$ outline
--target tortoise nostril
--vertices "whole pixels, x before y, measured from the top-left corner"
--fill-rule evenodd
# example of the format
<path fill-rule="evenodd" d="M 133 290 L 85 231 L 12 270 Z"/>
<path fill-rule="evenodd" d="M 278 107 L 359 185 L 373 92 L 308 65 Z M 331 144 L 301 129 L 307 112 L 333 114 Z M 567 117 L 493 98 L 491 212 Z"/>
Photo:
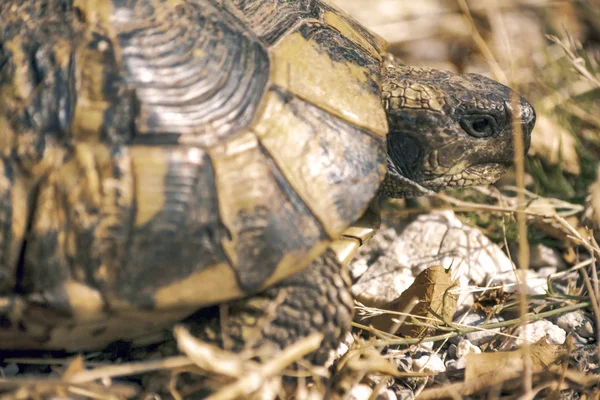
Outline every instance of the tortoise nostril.
<path fill-rule="evenodd" d="M 527 129 L 527 133 L 531 134 L 532 131 L 535 125 L 536 119 L 536 114 L 534 109 L 532 105 L 525 99 L 521 97 L 521 102 L 520 106 L 521 110 L 521 117 L 523 124 Z"/>
<path fill-rule="evenodd" d="M 521 123 L 522 131 L 526 153 L 528 151 L 531 140 L 531 134 L 535 125 L 536 119 L 535 109 L 525 98 L 521 97 L 516 111 L 513 106 L 516 105 L 510 101 L 505 101 L 505 108 L 508 121 L 512 121 L 512 123 Z"/>
<path fill-rule="evenodd" d="M 520 121 L 526 130 L 525 134 L 530 134 L 535 124 L 536 120 L 536 114 L 534 109 L 532 105 L 525 99 L 521 96 L 519 104 L 518 109 L 515 113 L 513 105 L 510 101 L 505 101 L 505 107 L 509 120 L 513 118 L 517 121 L 521 120 Z"/>
<path fill-rule="evenodd" d="M 523 129 L 523 135 L 525 147 L 525 153 L 528 152 L 531 140 L 531 136 L 536 120 L 536 114 L 534 109 L 532 105 L 525 99 L 521 97 L 520 104 L 520 117 Z"/>

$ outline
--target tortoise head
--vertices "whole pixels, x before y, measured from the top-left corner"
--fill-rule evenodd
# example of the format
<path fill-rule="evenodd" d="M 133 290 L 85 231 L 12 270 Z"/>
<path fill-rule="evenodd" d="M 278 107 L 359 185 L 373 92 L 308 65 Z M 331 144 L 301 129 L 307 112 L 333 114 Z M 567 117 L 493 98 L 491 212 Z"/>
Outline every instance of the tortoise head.
<path fill-rule="evenodd" d="M 529 147 L 531 132 L 535 123 L 535 111 L 528 101 L 518 95 L 511 89 L 491 79 L 475 74 L 460 75 L 438 70 L 395 65 L 389 65 L 384 72 L 382 92 L 390 130 L 387 136 L 388 162 L 388 171 L 381 188 L 382 195 L 390 197 L 406 197 L 431 193 L 450 188 L 463 187 L 494 182 L 503 175 L 512 164 L 514 157 L 514 129 L 521 129 L 526 153 Z"/>

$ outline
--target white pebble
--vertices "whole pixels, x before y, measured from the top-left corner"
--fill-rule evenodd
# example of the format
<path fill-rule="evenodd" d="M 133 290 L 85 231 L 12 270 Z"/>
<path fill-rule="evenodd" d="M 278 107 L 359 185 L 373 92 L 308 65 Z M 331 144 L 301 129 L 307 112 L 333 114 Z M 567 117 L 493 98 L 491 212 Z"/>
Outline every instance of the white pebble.
<path fill-rule="evenodd" d="M 577 334 L 582 337 L 588 338 L 594 336 L 594 332 L 592 323 L 588 317 L 586 316 L 584 312 L 580 310 L 578 310 L 559 316 L 555 321 L 558 326 L 568 332 L 573 332 Z"/>
<path fill-rule="evenodd" d="M 473 344 L 477 346 L 487 343 L 493 339 L 500 330 L 498 329 L 488 329 L 484 330 L 480 330 L 468 333 L 464 335 L 464 338 L 468 340 Z M 466 325 L 480 327 L 486 323 L 486 316 L 474 313 L 470 313 L 461 321 L 456 321 Z M 490 318 L 487 324 L 492 324 L 504 321 L 500 316 Z"/>
<path fill-rule="evenodd" d="M 536 272 L 532 270 L 525 270 L 526 275 L 525 279 L 526 291 L 528 295 L 543 295 L 547 293 L 547 275 L 542 277 Z M 491 282 L 491 285 L 503 284 L 505 291 L 511 293 L 519 291 L 519 281 L 517 278 L 517 272 L 523 272 L 521 271 L 508 271 L 497 274 Z"/>
<path fill-rule="evenodd" d="M 368 400 L 373 392 L 373 391 L 368 385 L 362 384 L 358 384 L 353 387 L 350 392 L 348 399 L 351 400 Z"/>
<path fill-rule="evenodd" d="M 465 339 L 462 339 L 458 344 L 456 347 L 456 357 L 460 359 L 468 354 L 474 353 L 477 354 L 481 353 L 481 352 L 480 348 L 472 344 L 469 340 Z"/>
<path fill-rule="evenodd" d="M 423 342 L 419 344 L 418 347 L 427 350 L 432 351 L 434 346 L 434 342 Z"/>
<path fill-rule="evenodd" d="M 412 365 L 413 371 L 418 372 L 438 373 L 442 373 L 446 371 L 446 367 L 441 359 L 438 355 L 426 355 L 414 360 Z"/>
<path fill-rule="evenodd" d="M 464 357 L 457 360 L 448 360 L 446 363 L 446 367 L 448 371 L 455 371 L 465 369 L 465 365 L 466 365 L 465 361 L 465 357 Z"/>
<path fill-rule="evenodd" d="M 540 269 L 546 267 L 550 267 L 560 269 L 564 269 L 566 265 L 564 260 L 559 251 L 557 250 L 541 244 L 531 246 L 530 251 L 530 269 Z"/>
<path fill-rule="evenodd" d="M 353 281 L 357 280 L 367 271 L 369 267 L 367 261 L 367 259 L 363 258 L 356 260 L 350 264 L 348 268 L 351 275 Z"/>
<path fill-rule="evenodd" d="M 397 396 L 396 395 L 392 390 L 388 389 L 386 389 L 378 394 L 377 399 L 378 400 L 397 400 Z"/>
<path fill-rule="evenodd" d="M 545 337 L 547 342 L 550 344 L 564 344 L 566 339 L 566 332 L 556 325 L 546 320 L 538 320 L 525 326 L 526 329 L 524 333 L 523 327 L 517 328 L 516 335 L 521 339 L 510 342 L 515 347 L 521 344 L 525 338 L 530 342 L 537 342 Z"/>

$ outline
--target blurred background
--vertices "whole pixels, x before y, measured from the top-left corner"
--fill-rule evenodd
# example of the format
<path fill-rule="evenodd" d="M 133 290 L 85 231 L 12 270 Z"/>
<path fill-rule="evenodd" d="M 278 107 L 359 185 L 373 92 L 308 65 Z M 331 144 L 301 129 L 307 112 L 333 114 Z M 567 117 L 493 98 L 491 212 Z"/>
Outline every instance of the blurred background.
<path fill-rule="evenodd" d="M 423 0 L 417 1 L 395 0 L 333 0 L 337 4 L 375 32 L 390 42 L 390 52 L 400 56 L 407 64 L 433 67 L 462 73 L 475 72 L 489 76 L 516 89 L 534 104 L 538 118 L 527 163 L 526 185 L 538 194 L 583 203 L 588 193 L 588 187 L 595 177 L 600 145 L 600 0 Z"/>

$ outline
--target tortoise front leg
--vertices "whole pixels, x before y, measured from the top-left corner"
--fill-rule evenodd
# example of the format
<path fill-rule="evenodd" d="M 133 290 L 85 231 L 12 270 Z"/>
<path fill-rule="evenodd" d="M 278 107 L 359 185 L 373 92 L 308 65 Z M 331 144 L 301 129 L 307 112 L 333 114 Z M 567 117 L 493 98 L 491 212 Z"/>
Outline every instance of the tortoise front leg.
<path fill-rule="evenodd" d="M 282 349 L 315 332 L 324 333 L 324 338 L 319 349 L 306 358 L 316 365 L 323 365 L 328 359 L 331 350 L 335 349 L 343 334 L 349 329 L 353 314 L 353 301 L 350 291 L 350 280 L 349 275 L 333 250 L 328 249 L 306 269 L 284 280 L 278 284 L 258 294 L 220 306 L 220 317 L 205 320 L 206 310 L 201 311 L 197 317 L 192 317 L 187 321 L 192 332 L 203 339 L 214 341 L 228 350 L 239 351 L 250 348 L 264 350 L 269 354 L 275 354 Z"/>
<path fill-rule="evenodd" d="M 344 333 L 348 331 L 352 320 L 354 307 L 352 296 L 350 292 L 351 281 L 346 267 L 353 258 L 361 244 L 373 236 L 379 226 L 380 221 L 376 198 L 373 203 L 361 219 L 346 230 L 340 239 L 333 242 L 329 248 L 306 269 L 284 280 L 278 284 L 256 295 L 228 303 L 220 308 L 220 317 L 206 318 L 206 310 L 202 310 L 195 316 L 188 320 L 191 330 L 202 338 L 217 342 L 224 348 L 235 351 L 251 348 L 272 349 L 274 355 L 280 350 L 315 332 L 324 333 L 324 338 L 319 349 L 306 358 L 314 364 L 323 365 L 328 359 L 331 351 L 337 347 Z"/>

